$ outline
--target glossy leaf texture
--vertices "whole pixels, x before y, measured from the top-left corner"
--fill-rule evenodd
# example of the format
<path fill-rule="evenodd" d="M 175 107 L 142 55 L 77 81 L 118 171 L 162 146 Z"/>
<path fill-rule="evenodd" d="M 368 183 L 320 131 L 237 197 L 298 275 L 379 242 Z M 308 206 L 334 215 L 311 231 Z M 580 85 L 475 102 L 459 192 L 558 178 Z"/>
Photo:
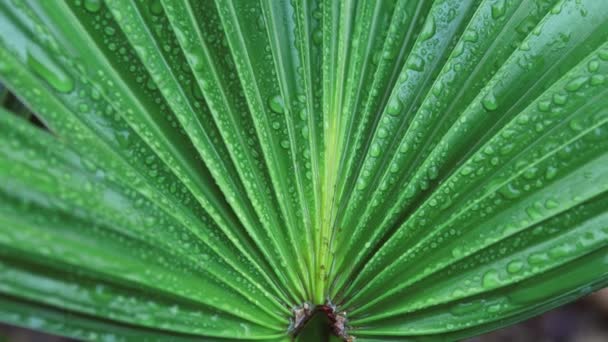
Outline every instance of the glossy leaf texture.
<path fill-rule="evenodd" d="M 306 305 L 332 311 L 332 317 L 346 320 L 341 336 L 361 341 L 432 341 L 457 340 L 517 322 L 608 285 L 608 2 L 593 0 L 290 0 L 87 0 L 41 1 L 9 0 L 0 4 L 0 321 L 88 340 L 288 340 L 300 329 L 297 312 Z"/>

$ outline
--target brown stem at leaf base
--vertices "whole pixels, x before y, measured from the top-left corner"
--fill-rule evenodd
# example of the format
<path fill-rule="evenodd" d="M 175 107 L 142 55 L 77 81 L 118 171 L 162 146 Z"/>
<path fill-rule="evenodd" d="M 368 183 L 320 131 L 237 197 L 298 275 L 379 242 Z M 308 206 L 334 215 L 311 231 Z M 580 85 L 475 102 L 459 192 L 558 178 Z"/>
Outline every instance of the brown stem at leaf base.
<path fill-rule="evenodd" d="M 330 303 L 323 305 L 317 305 L 315 306 L 309 303 L 305 303 L 298 308 L 293 309 L 294 315 L 289 329 L 292 336 L 295 337 L 301 332 L 311 318 L 316 314 L 321 313 L 325 314 L 329 322 L 328 329 L 336 336 L 347 342 L 354 342 L 354 337 L 348 335 L 347 330 L 347 321 L 345 312 L 338 312 L 335 306 Z"/>

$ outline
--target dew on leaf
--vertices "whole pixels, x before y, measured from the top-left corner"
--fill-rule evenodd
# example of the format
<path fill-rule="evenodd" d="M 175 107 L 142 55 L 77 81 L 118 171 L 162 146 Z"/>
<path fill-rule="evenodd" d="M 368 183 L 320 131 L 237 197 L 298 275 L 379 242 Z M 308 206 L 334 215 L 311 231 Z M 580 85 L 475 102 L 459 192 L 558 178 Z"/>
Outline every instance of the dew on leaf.
<path fill-rule="evenodd" d="M 513 260 L 507 264 L 507 272 L 511 274 L 515 274 L 520 272 L 523 268 L 524 265 L 522 261 L 517 260 Z"/>
<path fill-rule="evenodd" d="M 409 57 L 407 65 L 411 70 L 413 70 L 420 72 L 423 71 L 425 63 L 424 59 L 418 55 L 417 54 L 413 54 Z"/>
<path fill-rule="evenodd" d="M 429 15 L 426 20 L 425 24 L 420 34 L 420 39 L 423 41 L 428 39 L 432 37 L 435 33 L 436 28 L 435 25 L 435 21 L 433 15 Z"/>
<path fill-rule="evenodd" d="M 283 100 L 283 98 L 279 95 L 275 95 L 268 100 L 268 104 L 270 108 L 273 112 L 278 113 L 280 114 L 285 112 L 285 106 Z"/>
<path fill-rule="evenodd" d="M 506 7 L 506 0 L 499 0 L 491 5 L 491 15 L 493 19 L 498 19 L 505 15 Z"/>
<path fill-rule="evenodd" d="M 56 90 L 63 93 L 70 93 L 74 88 L 74 81 L 71 76 L 69 76 L 65 70 L 56 63 L 46 54 L 37 49 L 29 49 L 27 55 L 27 65 L 31 68 L 46 81 Z"/>
<path fill-rule="evenodd" d="M 486 272 L 483 276 L 482 281 L 482 285 L 485 289 L 489 289 L 494 288 L 500 285 L 500 280 L 498 274 L 498 272 L 494 270 L 491 270 Z"/>
<path fill-rule="evenodd" d="M 89 11 L 94 13 L 99 11 L 101 8 L 102 4 L 102 0 L 84 0 L 84 7 Z"/>
<path fill-rule="evenodd" d="M 491 90 L 486 96 L 482 99 L 482 106 L 488 111 L 493 111 L 497 109 L 498 108 L 498 104 L 494 94 Z"/>

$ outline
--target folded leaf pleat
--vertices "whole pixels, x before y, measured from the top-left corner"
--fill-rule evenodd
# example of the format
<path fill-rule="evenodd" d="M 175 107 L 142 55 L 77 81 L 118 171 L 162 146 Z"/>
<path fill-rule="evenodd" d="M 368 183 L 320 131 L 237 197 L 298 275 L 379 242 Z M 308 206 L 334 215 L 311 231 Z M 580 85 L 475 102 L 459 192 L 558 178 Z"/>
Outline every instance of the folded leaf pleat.
<path fill-rule="evenodd" d="M 608 285 L 608 3 L 594 0 L 383 0 L 208 0 L 80 0 L 60 2 L 15 0 L 0 2 L 0 321 L 86 340 L 291 340 L 311 312 L 328 312 L 335 333 L 361 341 L 429 341 L 462 339 L 526 319 Z"/>

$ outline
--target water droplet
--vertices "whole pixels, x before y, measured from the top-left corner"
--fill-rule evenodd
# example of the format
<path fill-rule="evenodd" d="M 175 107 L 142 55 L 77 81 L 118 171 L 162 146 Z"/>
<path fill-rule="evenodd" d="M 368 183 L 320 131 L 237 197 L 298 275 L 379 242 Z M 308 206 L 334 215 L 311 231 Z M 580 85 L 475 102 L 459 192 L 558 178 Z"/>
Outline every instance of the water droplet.
<path fill-rule="evenodd" d="M 467 30 L 463 35 L 463 40 L 467 42 L 473 42 L 471 43 L 477 42 L 478 38 L 478 36 L 477 32 L 472 30 Z"/>
<path fill-rule="evenodd" d="M 388 114 L 391 115 L 396 116 L 400 114 L 403 107 L 402 102 L 395 96 L 390 102 L 388 106 Z"/>
<path fill-rule="evenodd" d="M 27 65 L 31 68 L 40 76 L 46 80 L 53 88 L 60 92 L 67 93 L 71 92 L 74 88 L 74 81 L 68 74 L 47 55 L 36 50 L 28 50 L 27 55 Z"/>
<path fill-rule="evenodd" d="M 593 86 L 597 86 L 603 84 L 605 80 L 605 76 L 603 75 L 594 75 L 591 77 L 590 84 Z"/>
<path fill-rule="evenodd" d="M 461 247 L 457 246 L 452 251 L 452 255 L 454 258 L 458 258 L 462 256 L 462 251 Z"/>
<path fill-rule="evenodd" d="M 474 171 L 474 168 L 469 165 L 466 165 L 462 168 L 461 173 L 464 176 L 466 176 L 470 174 Z"/>
<path fill-rule="evenodd" d="M 473 301 L 471 302 L 463 302 L 459 303 L 452 307 L 450 311 L 453 315 L 458 316 L 462 316 L 473 313 L 479 311 L 482 307 L 482 302 L 480 301 Z M 461 296 L 465 294 L 461 289 L 459 295 Z M 456 296 L 453 294 L 454 297 L 458 297 Z"/>
<path fill-rule="evenodd" d="M 498 106 L 494 93 L 491 91 L 483 98 L 482 102 L 482 106 L 488 111 L 492 111 L 496 110 Z"/>
<path fill-rule="evenodd" d="M 516 188 L 510 183 L 500 188 L 499 193 L 508 199 L 514 199 L 520 196 L 521 195 L 521 191 Z"/>
<path fill-rule="evenodd" d="M 538 102 L 538 110 L 542 112 L 548 112 L 550 109 L 550 101 L 546 100 L 545 100 Z"/>
<path fill-rule="evenodd" d="M 566 257 L 571 252 L 571 248 L 568 244 L 564 244 L 562 245 L 556 246 L 550 249 L 549 251 L 549 255 L 552 259 L 556 259 Z"/>
<path fill-rule="evenodd" d="M 380 146 L 379 148 L 378 144 L 374 144 L 371 148 L 370 151 L 370 155 L 373 157 L 378 157 L 380 154 Z"/>
<path fill-rule="evenodd" d="M 520 272 L 523 268 L 524 265 L 522 261 L 517 260 L 513 260 L 507 264 L 507 272 L 514 274 Z"/>
<path fill-rule="evenodd" d="M 582 131 L 584 128 L 584 126 L 580 119 L 575 118 L 569 121 L 569 128 L 576 132 Z"/>
<path fill-rule="evenodd" d="M 319 45 L 322 43 L 323 38 L 323 34 L 321 30 L 320 29 L 316 29 L 313 33 L 312 38 L 314 44 Z"/>
<path fill-rule="evenodd" d="M 152 0 L 150 4 L 150 12 L 154 15 L 158 15 L 162 14 L 163 10 L 160 0 Z"/>
<path fill-rule="evenodd" d="M 491 15 L 493 19 L 497 19 L 501 17 L 505 14 L 506 4 L 505 5 L 505 0 L 500 0 L 491 5 Z"/>
<path fill-rule="evenodd" d="M 541 253 L 532 253 L 528 258 L 528 263 L 532 265 L 538 265 L 543 264 L 546 260 L 547 258 L 545 254 Z"/>
<path fill-rule="evenodd" d="M 422 42 L 423 41 L 428 39 L 432 37 L 435 33 L 436 28 L 435 21 L 433 15 L 429 15 L 422 30 L 420 34 L 420 38 Z"/>
<path fill-rule="evenodd" d="M 534 221 L 541 219 L 543 216 L 540 210 L 540 206 L 535 203 L 535 204 L 526 208 L 526 212 L 530 219 Z"/>
<path fill-rule="evenodd" d="M 407 65 L 410 69 L 421 72 L 424 68 L 425 63 L 423 58 L 416 54 L 413 54 L 409 57 Z"/>
<path fill-rule="evenodd" d="M 114 35 L 116 31 L 114 27 L 108 26 L 107 25 L 104 29 L 104 33 L 110 36 L 112 36 Z"/>
<path fill-rule="evenodd" d="M 498 276 L 498 273 L 494 270 L 490 270 L 483 275 L 482 282 L 482 286 L 487 289 L 494 288 L 500 285 L 500 280 Z"/>
<path fill-rule="evenodd" d="M 593 60 L 588 63 L 588 71 L 591 72 L 596 72 L 599 68 L 599 62 L 597 60 Z"/>
<path fill-rule="evenodd" d="M 275 112 L 280 114 L 285 112 L 285 108 L 284 104 L 283 99 L 280 95 L 276 95 L 276 96 L 270 98 L 268 102 L 268 104 L 271 110 Z"/>
<path fill-rule="evenodd" d="M 553 102 L 557 105 L 562 105 L 566 104 L 567 100 L 567 95 L 557 93 L 553 95 Z"/>
<path fill-rule="evenodd" d="M 91 12 L 98 12 L 101 8 L 102 4 L 102 0 L 85 0 L 84 3 L 84 5 L 85 9 Z"/>
<path fill-rule="evenodd" d="M 89 110 L 89 105 L 86 103 L 82 103 L 78 105 L 79 111 L 83 113 L 87 113 Z"/>
<path fill-rule="evenodd" d="M 548 209 L 554 209 L 558 207 L 559 205 L 560 204 L 556 201 L 552 199 L 547 199 L 545 203 L 545 208 Z"/>
<path fill-rule="evenodd" d="M 461 40 L 456 46 L 453 51 L 453 55 L 456 56 L 460 56 L 464 51 L 464 44 Z"/>
<path fill-rule="evenodd" d="M 382 138 L 386 138 L 388 135 L 388 131 L 384 128 L 380 128 L 378 131 L 378 137 Z"/>
<path fill-rule="evenodd" d="M 583 87 L 586 82 L 587 84 L 587 82 L 589 78 L 586 76 L 582 76 L 576 78 L 572 80 L 566 85 L 565 89 L 570 92 L 574 92 L 578 90 Z"/>

